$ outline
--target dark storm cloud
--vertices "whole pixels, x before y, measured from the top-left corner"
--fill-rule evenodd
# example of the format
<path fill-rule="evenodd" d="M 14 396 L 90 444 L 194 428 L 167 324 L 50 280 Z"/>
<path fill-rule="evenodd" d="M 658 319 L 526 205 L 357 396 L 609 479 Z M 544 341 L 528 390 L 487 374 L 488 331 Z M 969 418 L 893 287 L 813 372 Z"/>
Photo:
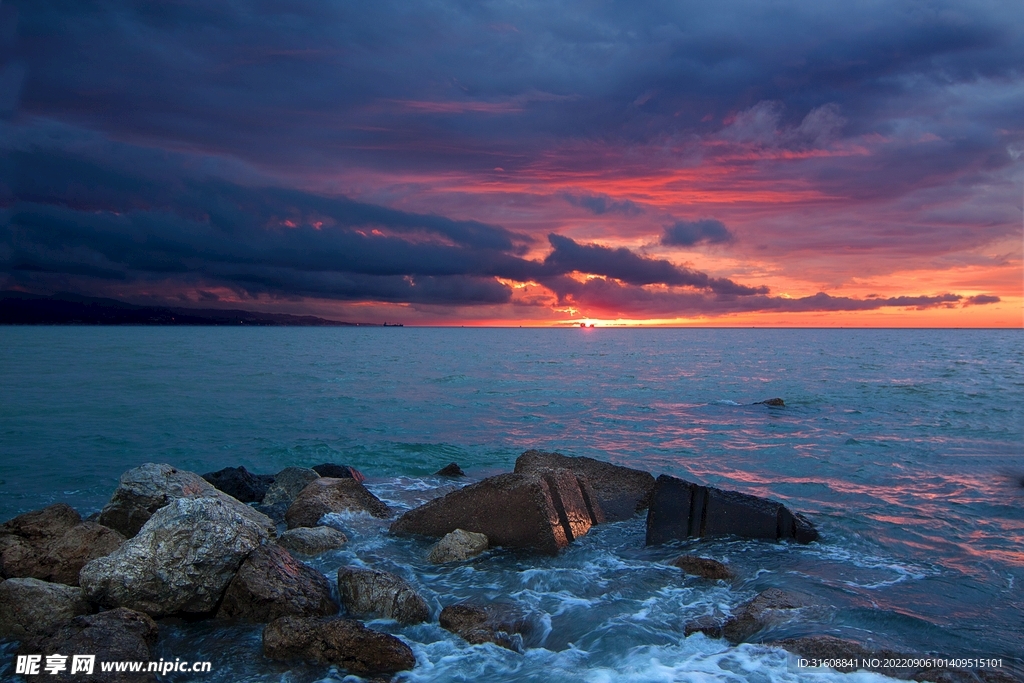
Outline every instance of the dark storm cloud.
<path fill-rule="evenodd" d="M 672 225 L 666 227 L 661 238 L 661 244 L 672 246 L 693 246 L 704 243 L 709 244 L 722 244 L 734 241 L 735 237 L 721 221 L 711 218 L 694 221 L 678 221 Z"/>
<path fill-rule="evenodd" d="M 562 195 L 566 201 L 575 206 L 587 209 L 596 215 L 604 215 L 610 213 L 632 216 L 638 215 L 644 212 L 644 208 L 632 201 L 626 200 L 615 200 L 606 195 L 595 195 L 566 193 Z"/>

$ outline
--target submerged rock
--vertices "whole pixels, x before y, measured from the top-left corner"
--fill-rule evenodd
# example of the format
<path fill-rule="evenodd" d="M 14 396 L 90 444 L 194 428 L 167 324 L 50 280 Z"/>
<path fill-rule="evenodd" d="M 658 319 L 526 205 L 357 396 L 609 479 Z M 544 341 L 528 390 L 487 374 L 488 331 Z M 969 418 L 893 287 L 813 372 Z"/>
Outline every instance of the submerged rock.
<path fill-rule="evenodd" d="M 684 628 L 685 636 L 699 631 L 712 638 L 724 638 L 735 644 L 746 640 L 773 622 L 791 617 L 794 610 L 812 606 L 816 603 L 808 596 L 786 591 L 776 588 L 769 588 L 737 608 L 732 617 L 722 620 L 707 616 L 699 618 L 686 624 Z"/>
<path fill-rule="evenodd" d="M 486 535 L 480 533 L 468 532 L 461 529 L 456 529 L 443 537 L 440 541 L 430 548 L 427 558 L 429 562 L 436 564 L 465 560 L 480 554 L 488 549 L 488 539 Z"/>
<path fill-rule="evenodd" d="M 243 466 L 225 468 L 218 471 L 203 474 L 202 478 L 219 490 L 244 503 L 261 502 L 266 494 L 268 489 L 274 482 L 274 475 L 258 475 L 251 473 Z"/>
<path fill-rule="evenodd" d="M 357 617 L 380 617 L 391 618 L 403 624 L 414 624 L 429 620 L 431 612 L 425 601 L 407 581 L 393 574 L 380 570 L 343 567 L 338 570 L 338 591 L 342 604 L 350 615 Z"/>
<path fill-rule="evenodd" d="M 773 540 L 793 539 L 801 543 L 808 543 L 817 539 L 818 533 L 809 520 L 799 514 L 792 514 L 782 503 L 741 493 L 704 486 L 666 475 L 660 475 L 657 480 L 647 518 L 646 543 L 650 545 L 694 537 L 708 537 L 726 535 Z"/>
<path fill-rule="evenodd" d="M 886 649 L 874 650 L 854 641 L 826 635 L 819 635 L 771 642 L 767 644 L 776 646 L 808 659 L 850 660 L 865 661 L 873 658 L 884 659 L 900 659 L 913 656 L 908 654 Z M 914 670 L 908 669 L 881 667 L 872 668 L 859 666 L 853 667 L 836 666 L 831 668 L 843 672 L 852 672 L 863 668 L 895 678 L 909 678 Z"/>
<path fill-rule="evenodd" d="M 532 632 L 532 624 L 516 609 L 510 605 L 499 603 L 492 603 L 485 606 L 468 603 L 459 603 L 444 607 L 439 617 L 439 623 L 441 627 L 459 636 L 471 644 L 493 643 L 510 650 L 519 651 L 523 650 L 522 637 Z"/>
<path fill-rule="evenodd" d="M 467 475 L 465 473 L 457 463 L 451 462 L 436 472 L 435 475 L 450 477 L 463 477 Z"/>
<path fill-rule="evenodd" d="M 637 513 L 647 508 L 655 485 L 655 478 L 648 472 L 615 465 L 586 457 L 569 457 L 558 453 L 528 450 L 517 458 L 514 471 L 518 473 L 529 473 L 544 469 L 559 468 L 569 469 L 576 474 L 585 476 L 595 493 L 599 504 L 607 521 L 619 521 L 631 518 Z"/>
<path fill-rule="evenodd" d="M 272 543 L 266 543 L 250 553 L 228 585 L 217 613 L 218 617 L 265 623 L 282 616 L 329 616 L 338 613 L 338 606 L 331 597 L 330 583 L 322 573 L 294 559 L 284 548 Z"/>
<path fill-rule="evenodd" d="M 713 559 L 688 555 L 682 555 L 674 560 L 671 564 L 681 569 L 687 574 L 693 575 L 712 580 L 730 580 L 735 578 L 735 573 L 725 564 Z"/>
<path fill-rule="evenodd" d="M 76 616 L 88 614 L 91 610 L 81 588 L 29 578 L 12 578 L 0 583 L 0 638 L 22 639 L 28 636 L 50 634 Z"/>
<path fill-rule="evenodd" d="M 267 625 L 262 635 L 263 651 L 268 658 L 276 660 L 303 660 L 332 665 L 361 676 L 387 674 L 412 669 L 416 662 L 411 648 L 396 637 L 366 628 L 357 621 L 338 617 L 316 618 L 282 617 Z"/>
<path fill-rule="evenodd" d="M 341 479 L 321 477 L 313 481 L 303 489 L 286 512 L 285 520 L 289 529 L 300 527 L 314 527 L 319 525 L 319 521 L 325 514 L 346 511 L 363 511 L 379 518 L 386 518 L 390 513 L 390 509 L 354 478 Z"/>
<path fill-rule="evenodd" d="M 208 613 L 216 607 L 228 584 L 246 557 L 269 538 L 266 528 L 239 512 L 240 503 L 228 504 L 218 498 L 179 498 L 157 511 L 136 536 L 128 541 L 111 555 L 91 561 L 81 570 L 81 584 L 89 599 L 105 607 L 129 607 L 153 616 Z"/>
<path fill-rule="evenodd" d="M 323 526 L 315 527 L 300 527 L 288 530 L 281 534 L 278 540 L 278 544 L 293 552 L 312 556 L 342 547 L 348 542 L 347 536 L 342 532 L 331 527 Z"/>
<path fill-rule="evenodd" d="M 785 407 L 784 399 L 776 397 L 753 403 L 753 405 L 765 405 L 771 407 Z"/>
<path fill-rule="evenodd" d="M 604 521 L 603 513 L 586 478 L 565 469 L 497 475 L 435 499 L 402 515 L 390 528 L 392 533 L 441 537 L 457 529 L 485 534 L 491 545 L 533 549 L 553 555 L 586 532 L 594 525 Z"/>

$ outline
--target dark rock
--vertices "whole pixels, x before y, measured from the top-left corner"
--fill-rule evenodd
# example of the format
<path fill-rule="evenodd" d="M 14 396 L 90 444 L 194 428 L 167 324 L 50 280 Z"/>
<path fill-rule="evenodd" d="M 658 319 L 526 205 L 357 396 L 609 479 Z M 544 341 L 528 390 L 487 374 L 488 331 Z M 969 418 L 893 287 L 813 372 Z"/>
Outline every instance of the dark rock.
<path fill-rule="evenodd" d="M 308 484 L 320 477 L 314 470 L 300 467 L 289 467 L 276 474 L 274 482 L 269 488 L 262 502 L 262 506 L 278 506 L 283 504 L 286 510 Z"/>
<path fill-rule="evenodd" d="M 36 511 L 25 513 L 9 520 L 0 526 L 0 534 L 11 534 L 27 540 L 51 540 L 59 537 L 82 521 L 80 515 L 71 507 L 63 503 L 59 503 Z"/>
<path fill-rule="evenodd" d="M 356 617 L 380 617 L 391 618 L 403 624 L 414 624 L 429 620 L 430 612 L 425 601 L 408 582 L 397 576 L 380 570 L 345 567 L 338 569 L 338 589 L 341 602 L 349 614 Z"/>
<path fill-rule="evenodd" d="M 775 621 L 791 616 L 793 610 L 809 607 L 815 604 L 813 600 L 807 596 L 774 588 L 769 588 L 737 608 L 733 615 L 727 619 L 720 620 L 707 616 L 699 618 L 686 624 L 683 631 L 687 636 L 695 632 L 701 632 L 710 637 L 719 638 L 723 637 L 733 643 L 743 642 Z"/>
<path fill-rule="evenodd" d="M 498 475 L 450 493 L 406 513 L 390 526 L 391 533 L 441 537 L 457 529 L 486 534 L 491 545 L 534 549 L 554 555 L 573 540 L 587 533 L 591 526 L 604 521 L 603 513 L 585 477 L 575 475 L 568 469 Z"/>
<path fill-rule="evenodd" d="M 269 518 L 276 524 L 284 523 L 287 511 L 290 506 L 290 502 L 280 502 L 273 505 L 259 504 L 253 506 L 255 510 L 265 515 Z"/>
<path fill-rule="evenodd" d="M 80 571 L 89 561 L 112 554 L 125 542 L 125 538 L 118 532 L 95 522 L 84 522 L 72 528 L 60 538 L 50 544 L 45 555 L 41 561 L 45 580 L 63 583 L 78 587 Z"/>
<path fill-rule="evenodd" d="M 268 543 L 261 546 L 249 554 L 225 590 L 217 615 L 222 618 L 237 618 L 245 621 L 266 623 L 283 616 L 306 616 L 317 617 L 337 614 L 338 606 L 331 597 L 330 583 L 322 573 L 294 559 L 287 550 L 273 543 Z"/>
<path fill-rule="evenodd" d="M 441 627 L 461 637 L 471 644 L 493 643 L 510 650 L 519 651 L 523 650 L 522 637 L 532 632 L 532 624 L 513 606 L 500 603 L 491 603 L 487 605 L 477 605 L 466 603 L 459 603 L 444 607 L 439 617 L 439 623 Z"/>
<path fill-rule="evenodd" d="M 435 564 L 439 564 L 456 561 L 463 561 L 480 554 L 488 549 L 488 538 L 483 534 L 465 531 L 461 529 L 457 529 L 445 536 L 428 551 L 428 561 Z"/>
<path fill-rule="evenodd" d="M 693 575 L 712 580 L 730 580 L 735 578 L 735 574 L 729 567 L 722 563 L 712 559 L 688 555 L 682 555 L 674 560 L 671 564 L 681 569 L 687 574 Z"/>
<path fill-rule="evenodd" d="M 319 525 L 319 521 L 325 514 L 346 511 L 363 511 L 379 518 L 389 517 L 390 509 L 354 478 L 342 479 L 321 477 L 311 482 L 298 496 L 286 512 L 285 520 L 289 529 L 300 527 L 314 527 Z"/>
<path fill-rule="evenodd" d="M 638 512 L 648 507 L 655 482 L 654 477 L 648 472 L 615 465 L 586 457 L 570 457 L 555 453 L 530 450 L 525 452 L 517 459 L 514 471 L 518 473 L 530 473 L 541 469 L 560 468 L 568 469 L 579 475 L 585 476 L 596 495 L 598 503 L 607 521 L 619 521 L 631 518 Z"/>
<path fill-rule="evenodd" d="M 286 531 L 278 538 L 278 544 L 291 551 L 305 555 L 316 555 L 342 547 L 347 543 L 348 539 L 344 533 L 331 527 L 318 526 L 316 527 L 300 527 Z"/>
<path fill-rule="evenodd" d="M 250 473 L 244 466 L 230 467 L 214 472 L 203 474 L 202 478 L 221 491 L 244 503 L 262 502 L 267 490 L 274 480 L 273 475 L 257 475 Z"/>
<path fill-rule="evenodd" d="M 453 462 L 447 465 L 436 472 L 435 475 L 450 477 L 463 477 L 467 475 L 465 473 L 457 463 Z"/>
<path fill-rule="evenodd" d="M 88 616 L 77 616 L 51 636 L 28 639 L 21 644 L 18 654 L 90 654 L 96 657 L 93 675 L 87 675 L 82 673 L 70 674 L 70 657 L 67 670 L 61 674 L 45 676 L 46 680 L 63 681 L 78 683 L 155 683 L 157 677 L 150 673 L 102 673 L 98 662 L 109 661 L 147 661 L 151 659 L 150 647 L 157 641 L 158 628 L 155 622 L 146 615 L 124 607 Z"/>
<path fill-rule="evenodd" d="M 361 483 L 365 481 L 365 476 L 355 468 L 347 465 L 328 463 L 325 463 L 311 467 L 322 477 L 333 478 L 353 478 Z"/>
<path fill-rule="evenodd" d="M 368 629 L 356 621 L 339 617 L 316 618 L 282 617 L 270 623 L 263 631 L 263 652 L 268 658 L 278 660 L 304 660 L 324 664 L 335 665 L 351 673 L 364 676 L 369 675 L 389 674 L 411 669 L 415 666 L 415 657 L 411 649 L 396 637 Z"/>
<path fill-rule="evenodd" d="M 88 614 L 91 609 L 80 588 L 28 578 L 12 578 L 0 583 L 0 638 L 22 639 L 27 636 L 50 634 L 76 616 Z"/>
<path fill-rule="evenodd" d="M 771 407 L 785 407 L 784 399 L 776 397 L 754 403 L 753 405 L 765 405 Z"/>
<path fill-rule="evenodd" d="M 741 493 L 703 486 L 662 474 L 657 479 L 647 519 L 646 544 L 650 545 L 694 537 L 709 537 L 727 535 L 774 540 L 793 539 L 802 543 L 808 543 L 817 539 L 818 535 L 812 524 L 800 514 L 793 514 L 781 503 Z"/>

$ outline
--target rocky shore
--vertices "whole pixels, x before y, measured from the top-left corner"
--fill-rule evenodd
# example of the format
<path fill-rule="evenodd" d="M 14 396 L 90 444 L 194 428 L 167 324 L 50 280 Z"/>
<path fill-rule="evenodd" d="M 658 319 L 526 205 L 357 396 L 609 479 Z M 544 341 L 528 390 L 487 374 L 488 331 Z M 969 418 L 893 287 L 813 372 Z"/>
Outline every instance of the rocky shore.
<path fill-rule="evenodd" d="M 238 467 L 200 475 L 163 464 L 147 464 L 125 472 L 106 506 L 87 520 L 63 503 L 21 515 L 0 526 L 0 640 L 16 641 L 18 655 L 87 651 L 101 661 L 148 660 L 164 619 L 262 625 L 262 654 L 267 660 L 335 667 L 350 674 L 384 680 L 417 666 L 415 654 L 402 638 L 365 625 L 366 620 L 388 620 L 404 626 L 433 623 L 473 645 L 491 644 L 518 653 L 538 627 L 526 607 L 511 597 L 482 603 L 460 600 L 433 605 L 418 593 L 412 567 L 402 576 L 362 561 L 361 566 L 336 566 L 330 577 L 307 561 L 345 547 L 349 537 L 324 516 L 361 514 L 390 523 L 384 543 L 423 538 L 423 561 L 441 571 L 452 570 L 493 548 L 511 549 L 525 558 L 554 556 L 601 525 L 646 515 L 645 546 L 716 537 L 739 537 L 766 543 L 814 543 L 820 536 L 812 520 L 778 502 L 586 458 L 528 450 L 517 459 L 515 469 L 444 493 L 400 515 L 365 487 L 363 474 L 348 465 L 325 463 L 310 469 L 290 467 L 274 475 L 257 475 Z M 698 633 L 733 643 L 764 643 L 770 627 L 828 607 L 811 596 L 771 587 L 728 612 L 690 620 L 678 630 L 680 640 Z M 825 634 L 768 642 L 802 657 L 886 657 L 897 652 Z M 876 669 L 897 678 L 948 682 L 1016 680 L 991 670 Z M 716 558 L 688 552 L 671 561 L 685 575 L 712 582 L 736 581 L 736 569 Z M 73 675 L 64 672 L 45 679 L 83 681 L 158 680 L 151 674 Z M 437 474 L 451 478 L 465 476 L 454 462 Z"/>

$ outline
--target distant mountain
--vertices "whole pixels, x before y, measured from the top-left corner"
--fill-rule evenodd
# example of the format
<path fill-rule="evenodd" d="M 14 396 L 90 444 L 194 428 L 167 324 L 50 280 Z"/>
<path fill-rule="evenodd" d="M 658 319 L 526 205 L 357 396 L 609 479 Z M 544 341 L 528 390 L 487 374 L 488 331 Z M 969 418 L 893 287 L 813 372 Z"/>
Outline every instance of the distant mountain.
<path fill-rule="evenodd" d="M 252 312 L 240 310 L 202 309 L 136 305 L 111 299 L 89 297 L 66 293 L 44 296 L 11 291 L 0 292 L 0 324 L 15 325 L 124 325 L 289 326 L 380 326 L 374 324 L 341 322 L 312 316 Z"/>

